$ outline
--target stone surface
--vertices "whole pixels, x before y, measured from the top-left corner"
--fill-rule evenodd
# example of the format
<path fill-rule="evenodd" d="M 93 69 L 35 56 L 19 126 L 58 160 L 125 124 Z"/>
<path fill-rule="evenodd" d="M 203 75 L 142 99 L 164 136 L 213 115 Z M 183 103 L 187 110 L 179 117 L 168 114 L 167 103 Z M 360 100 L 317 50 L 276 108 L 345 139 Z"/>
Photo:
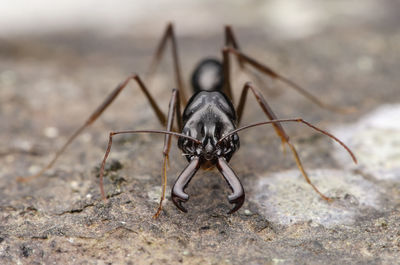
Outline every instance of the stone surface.
<path fill-rule="evenodd" d="M 266 78 L 261 78 L 267 85 L 264 94 L 279 117 L 301 117 L 338 135 L 353 149 L 361 162 L 355 166 L 345 151 L 326 137 L 299 124 L 289 124 L 285 126 L 298 150 L 312 181 L 323 193 L 335 199 L 331 204 L 322 200 L 302 178 L 290 154 L 282 154 L 279 140 L 267 126 L 241 133 L 241 148 L 232 160 L 231 165 L 243 182 L 247 197 L 244 206 L 234 215 L 225 214 L 231 206 L 226 200 L 230 190 L 216 171 L 200 171 L 186 190 L 191 197 L 186 206 L 189 211 L 186 215 L 176 210 L 168 195 L 160 219 L 153 219 L 161 189 L 162 137 L 146 135 L 122 136 L 115 139 L 108 165 L 105 187 L 110 199 L 106 202 L 101 201 L 97 175 L 110 130 L 160 128 L 152 111 L 133 83 L 104 115 L 73 143 L 52 169 L 39 178 L 28 183 L 18 183 L 15 178 L 37 172 L 110 91 L 131 72 L 144 73 L 165 24 L 163 16 L 146 22 L 153 34 L 127 32 L 112 36 L 94 31 L 69 31 L 40 34 L 21 34 L 2 38 L 0 45 L 0 255 L 0 264 L 336 264 L 395 264 L 400 258 L 400 210 L 398 140 L 398 117 L 388 110 L 382 111 L 388 103 L 397 106 L 400 101 L 400 33 L 399 6 L 393 1 L 368 1 L 362 6 L 355 1 L 337 1 L 333 4 L 316 4 L 312 1 L 270 1 L 263 3 L 254 1 L 242 11 L 236 3 L 229 17 L 239 17 L 236 32 L 243 50 L 299 83 L 326 102 L 343 106 L 354 106 L 358 111 L 348 115 L 337 114 L 321 109 L 282 84 Z M 216 17 L 214 30 L 190 32 L 189 28 L 193 21 L 182 26 L 176 23 L 181 58 L 187 87 L 191 70 L 199 59 L 209 55 L 218 56 L 223 41 L 222 28 L 224 18 Z M 149 85 L 165 112 L 174 82 L 169 55 Z M 167 192 L 187 162 L 174 145 L 172 149 Z M 245 111 L 244 124 L 265 119 L 254 100 L 250 100 Z M 237 99 L 244 81 L 250 78 L 235 71 L 234 89 Z M 201 9 L 221 13 L 226 7 L 205 2 Z M 305 17 L 293 15 L 293 9 L 310 10 Z M 303 24 L 303 30 L 290 35 L 289 28 Z M 282 16 L 276 17 L 262 13 L 269 8 Z M 373 117 L 376 127 L 362 125 Z M 392 128 L 379 126 L 392 123 Z"/>

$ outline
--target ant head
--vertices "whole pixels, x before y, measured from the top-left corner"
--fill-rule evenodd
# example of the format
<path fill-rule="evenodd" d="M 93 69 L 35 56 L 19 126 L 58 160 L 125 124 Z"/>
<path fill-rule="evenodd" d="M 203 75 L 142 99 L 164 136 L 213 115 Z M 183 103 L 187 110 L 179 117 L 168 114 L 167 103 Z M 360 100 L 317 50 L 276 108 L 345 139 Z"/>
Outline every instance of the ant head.
<path fill-rule="evenodd" d="M 207 162 L 207 164 L 214 164 L 217 162 L 218 158 L 223 157 L 229 162 L 229 161 L 234 153 L 240 146 L 239 138 L 237 134 L 233 134 L 223 139 L 221 132 L 218 126 L 208 127 L 204 124 L 200 124 L 199 130 L 188 130 L 185 134 L 192 137 L 199 139 L 201 143 L 197 143 L 189 139 L 183 138 L 179 138 L 178 143 L 179 148 L 182 150 L 188 161 L 191 161 L 193 157 L 198 157 L 202 161 Z"/>
<path fill-rule="evenodd" d="M 215 59 L 209 58 L 210 59 L 205 59 L 200 62 L 195 69 L 192 75 L 191 81 L 194 92 L 203 91 L 221 91 L 223 86 L 224 81 L 223 74 L 223 66 L 219 61 Z"/>

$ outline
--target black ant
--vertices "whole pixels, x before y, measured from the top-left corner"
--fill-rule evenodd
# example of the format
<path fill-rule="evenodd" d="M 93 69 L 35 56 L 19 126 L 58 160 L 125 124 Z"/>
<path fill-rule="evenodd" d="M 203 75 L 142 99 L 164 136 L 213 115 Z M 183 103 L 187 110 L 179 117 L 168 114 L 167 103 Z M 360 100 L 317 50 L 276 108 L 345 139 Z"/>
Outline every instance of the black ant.
<path fill-rule="evenodd" d="M 269 124 L 273 126 L 283 145 L 287 144 L 292 152 L 298 167 L 305 179 L 320 196 L 327 201 L 332 200 L 321 193 L 311 182 L 303 166 L 296 150 L 282 126 L 281 122 L 300 122 L 332 138 L 348 151 L 355 163 L 357 162 L 355 156 L 347 146 L 333 135 L 299 118 L 291 119 L 278 119 L 259 90 L 250 83 L 245 83 L 236 110 L 233 104 L 233 97 L 230 84 L 230 61 L 229 54 L 235 56 L 241 69 L 245 70 L 250 66 L 272 78 L 282 81 L 319 106 L 339 112 L 344 112 L 348 110 L 326 104 L 293 82 L 277 73 L 269 67 L 246 55 L 240 51 L 236 38 L 230 25 L 225 27 L 225 46 L 222 50 L 223 60 L 205 59 L 197 66 L 192 76 L 191 82 L 194 90 L 193 96 L 187 100 L 181 74 L 173 25 L 169 23 L 156 51 L 148 74 L 153 74 L 164 52 L 168 40 L 171 41 L 173 62 L 177 88 L 172 90 L 167 117 L 163 113 L 139 76 L 135 74 L 130 76 L 116 87 L 100 106 L 95 110 L 84 124 L 75 132 L 55 155 L 48 165 L 36 174 L 27 178 L 19 178 L 22 182 L 39 176 L 51 167 L 72 141 L 87 127 L 93 123 L 114 100 L 130 81 L 134 80 L 139 86 L 147 98 L 161 125 L 166 126 L 166 130 L 139 130 L 117 131 L 110 132 L 108 145 L 100 168 L 100 187 L 102 199 L 106 199 L 103 184 L 104 167 L 112 145 L 113 136 L 120 134 L 149 133 L 165 135 L 163 153 L 162 192 L 158 209 L 153 218 L 157 218 L 161 212 L 166 189 L 167 176 L 166 172 L 172 136 L 178 136 L 178 146 L 182 151 L 189 163 L 176 180 L 173 186 L 171 197 L 174 204 L 183 212 L 188 211 L 181 205 L 190 198 L 184 191 L 192 178 L 200 167 L 207 168 L 216 166 L 228 184 L 233 193 L 228 196 L 228 201 L 235 206 L 228 213 L 234 213 L 244 204 L 245 195 L 241 182 L 228 163 L 239 147 L 239 141 L 238 132 L 254 127 Z M 238 128 L 243 112 L 248 92 L 252 92 L 262 110 L 269 120 Z M 186 106 L 181 116 L 181 102 Z M 178 128 L 173 128 L 174 119 L 176 119 Z"/>

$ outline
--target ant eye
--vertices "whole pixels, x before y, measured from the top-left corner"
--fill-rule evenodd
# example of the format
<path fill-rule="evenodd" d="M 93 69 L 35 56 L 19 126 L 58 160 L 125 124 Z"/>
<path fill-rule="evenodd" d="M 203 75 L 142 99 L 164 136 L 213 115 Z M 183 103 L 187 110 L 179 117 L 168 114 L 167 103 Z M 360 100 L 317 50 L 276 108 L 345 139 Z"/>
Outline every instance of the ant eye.
<path fill-rule="evenodd" d="M 239 140 L 239 136 L 236 134 L 234 134 L 232 138 L 232 141 L 237 142 Z"/>

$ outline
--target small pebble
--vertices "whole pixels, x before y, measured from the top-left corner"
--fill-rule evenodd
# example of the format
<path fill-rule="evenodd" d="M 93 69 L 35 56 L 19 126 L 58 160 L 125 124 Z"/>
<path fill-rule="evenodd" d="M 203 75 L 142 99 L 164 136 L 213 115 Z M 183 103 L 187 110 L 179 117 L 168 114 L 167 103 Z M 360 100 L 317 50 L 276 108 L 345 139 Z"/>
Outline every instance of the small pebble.
<path fill-rule="evenodd" d="M 79 185 L 80 184 L 76 181 L 71 181 L 70 184 L 71 188 L 74 189 L 78 189 Z"/>
<path fill-rule="evenodd" d="M 374 225 L 377 227 L 387 227 L 388 225 L 387 221 L 383 218 L 378 218 L 380 219 L 377 219 Z"/>
<path fill-rule="evenodd" d="M 32 175 L 37 173 L 41 169 L 40 167 L 36 165 L 33 165 L 29 167 L 28 170 L 29 174 L 33 174 Z"/>
<path fill-rule="evenodd" d="M 15 144 L 16 148 L 18 148 L 22 150 L 27 151 L 31 150 L 33 145 L 31 142 L 24 140 L 18 140 L 14 142 L 16 143 Z"/>
<path fill-rule="evenodd" d="M 44 129 L 44 133 L 46 137 L 51 138 L 56 138 L 59 134 L 58 129 L 55 127 L 47 127 Z"/>
<path fill-rule="evenodd" d="M 245 215 L 248 216 L 252 215 L 252 212 L 250 210 L 246 209 L 244 212 Z"/>

